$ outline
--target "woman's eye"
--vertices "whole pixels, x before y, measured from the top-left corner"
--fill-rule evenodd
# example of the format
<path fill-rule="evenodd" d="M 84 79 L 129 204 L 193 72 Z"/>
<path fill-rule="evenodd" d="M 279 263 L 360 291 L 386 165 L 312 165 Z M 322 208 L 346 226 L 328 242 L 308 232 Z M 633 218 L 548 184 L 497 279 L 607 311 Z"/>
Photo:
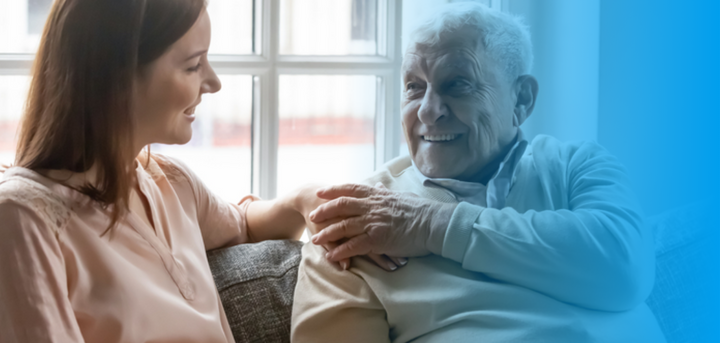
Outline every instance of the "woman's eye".
<path fill-rule="evenodd" d="M 188 72 L 197 72 L 201 67 L 201 63 L 198 63 L 196 66 L 191 68 L 187 69 Z"/>

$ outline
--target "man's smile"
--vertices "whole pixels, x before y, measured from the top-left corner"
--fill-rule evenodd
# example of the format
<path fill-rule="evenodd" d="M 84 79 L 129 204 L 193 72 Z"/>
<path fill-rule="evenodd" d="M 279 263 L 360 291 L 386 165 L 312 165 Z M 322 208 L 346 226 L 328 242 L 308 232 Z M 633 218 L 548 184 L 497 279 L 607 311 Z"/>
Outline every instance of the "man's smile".
<path fill-rule="evenodd" d="M 441 135 L 425 135 L 421 136 L 423 141 L 429 142 L 436 143 L 450 142 L 456 140 L 462 136 L 459 134 L 443 134 Z"/>

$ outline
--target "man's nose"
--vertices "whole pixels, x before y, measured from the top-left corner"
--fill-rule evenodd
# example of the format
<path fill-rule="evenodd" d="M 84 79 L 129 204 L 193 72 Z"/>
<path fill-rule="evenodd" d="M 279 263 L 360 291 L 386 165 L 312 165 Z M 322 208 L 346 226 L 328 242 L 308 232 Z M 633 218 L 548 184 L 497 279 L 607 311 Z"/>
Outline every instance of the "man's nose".
<path fill-rule="evenodd" d="M 442 118 L 448 115 L 449 110 L 447 106 L 440 95 L 436 93 L 432 87 L 429 84 L 422 101 L 420 109 L 418 111 L 418 118 L 423 124 L 432 125 Z"/>

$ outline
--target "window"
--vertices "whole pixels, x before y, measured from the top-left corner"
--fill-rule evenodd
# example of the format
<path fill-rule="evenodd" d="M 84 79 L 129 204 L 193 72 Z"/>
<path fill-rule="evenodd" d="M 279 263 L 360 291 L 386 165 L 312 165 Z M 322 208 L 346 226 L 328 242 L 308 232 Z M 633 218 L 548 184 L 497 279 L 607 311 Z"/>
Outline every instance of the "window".
<path fill-rule="evenodd" d="M 191 142 L 182 146 L 152 145 L 151 151 L 177 157 L 189 165 L 213 191 L 229 201 L 236 201 L 245 194 L 252 192 L 264 198 L 272 198 L 304 183 L 313 181 L 328 183 L 359 181 L 383 163 L 396 155 L 400 138 L 399 112 L 400 22 L 401 0 L 210 0 L 207 8 L 213 24 L 213 35 L 209 58 L 224 87 L 219 93 L 206 95 L 198 109 Z M 0 104 L 0 163 L 9 164 L 14 160 L 15 134 L 26 95 L 31 65 L 52 0 L 4 0 L 0 14 Z"/>
<path fill-rule="evenodd" d="M 42 33 L 42 31 L 46 19 L 49 14 L 49 11 L 52 4 L 52 0 L 28 0 L 28 20 L 27 31 L 29 35 L 38 36 Z"/>
<path fill-rule="evenodd" d="M 406 35 L 422 16 L 443 3 L 459 1 L 479 1 L 497 8 L 505 8 L 507 0 L 406 0 L 404 8 L 401 0 L 210 0 L 208 9 L 213 25 L 213 39 L 209 58 L 224 85 L 218 94 L 206 95 L 198 110 L 191 142 L 183 146 L 153 145 L 152 151 L 178 157 L 190 166 L 214 192 L 232 202 L 251 192 L 268 200 L 306 182 L 338 183 L 361 180 L 378 166 L 407 150 L 401 145 L 400 104 L 400 64 Z M 26 95 L 31 65 L 52 0 L 1 0 L 3 5 L 0 18 L 0 163 L 9 164 L 14 160 L 15 133 Z"/>
<path fill-rule="evenodd" d="M 23 107 L 23 103 L 29 89 L 30 77 L 25 75 L 4 75 L 0 74 L 0 164 L 4 165 L 8 165 L 12 163 L 15 156 L 16 134 Z"/>
<path fill-rule="evenodd" d="M 280 53 L 286 55 L 376 55 L 378 51 L 378 43 L 376 35 L 378 23 L 377 8 L 378 0 L 280 0 L 281 15 L 280 26 Z"/>
<path fill-rule="evenodd" d="M 375 136 L 374 122 L 377 109 L 376 93 L 380 79 L 373 75 L 280 75 L 279 84 L 278 194 L 283 194 L 305 183 L 311 182 L 333 184 L 363 180 L 374 171 Z"/>

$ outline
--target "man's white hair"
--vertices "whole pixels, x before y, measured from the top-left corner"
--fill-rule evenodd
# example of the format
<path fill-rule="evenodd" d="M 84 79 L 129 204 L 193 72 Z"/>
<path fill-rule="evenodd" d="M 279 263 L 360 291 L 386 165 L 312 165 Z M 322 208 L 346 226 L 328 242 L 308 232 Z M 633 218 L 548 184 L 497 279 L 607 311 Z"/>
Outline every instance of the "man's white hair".
<path fill-rule="evenodd" d="M 430 46 L 436 46 L 441 40 L 442 36 L 455 32 L 460 29 L 469 27 L 475 29 L 478 33 L 478 39 L 483 43 L 487 53 L 498 62 L 505 64 L 505 73 L 512 81 L 521 75 L 530 73 L 533 62 L 532 44 L 529 31 L 522 18 L 489 8 L 483 4 L 472 2 L 461 2 L 446 5 L 442 7 L 439 13 L 434 14 L 417 27 L 411 36 L 410 47 L 418 43 Z"/>

